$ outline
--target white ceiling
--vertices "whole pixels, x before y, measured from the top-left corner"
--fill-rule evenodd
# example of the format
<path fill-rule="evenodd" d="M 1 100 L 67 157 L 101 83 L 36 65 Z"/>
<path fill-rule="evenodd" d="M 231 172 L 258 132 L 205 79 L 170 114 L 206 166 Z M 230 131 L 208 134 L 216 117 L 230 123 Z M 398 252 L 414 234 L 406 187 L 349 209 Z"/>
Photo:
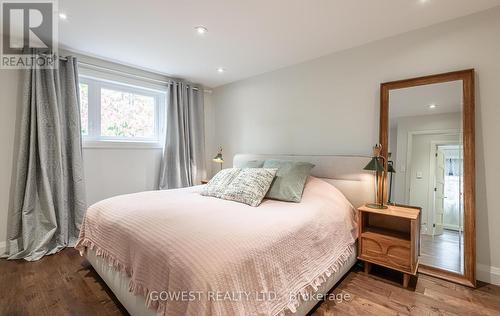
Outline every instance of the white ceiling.
<path fill-rule="evenodd" d="M 59 33 L 62 47 L 79 52 L 189 80 L 213 87 L 304 61 L 387 37 L 500 5 L 500 0 L 428 0 L 424 3 L 420 0 L 175 0 L 145 0 L 141 1 L 121 0 L 59 0 L 60 11 L 65 12 L 69 19 L 60 22 Z M 198 36 L 193 28 L 201 24 L 209 29 L 205 36 Z M 221 75 L 215 70 L 223 66 L 227 71 Z"/>
<path fill-rule="evenodd" d="M 436 114 L 453 113 L 461 112 L 462 108 L 463 91 L 462 93 L 463 82 L 461 80 L 450 82 L 426 85 L 408 88 L 393 90 L 390 91 L 389 100 L 389 117 L 393 122 L 393 119 L 401 117 L 428 115 Z M 432 104 L 437 106 L 432 109 L 428 106 Z"/>

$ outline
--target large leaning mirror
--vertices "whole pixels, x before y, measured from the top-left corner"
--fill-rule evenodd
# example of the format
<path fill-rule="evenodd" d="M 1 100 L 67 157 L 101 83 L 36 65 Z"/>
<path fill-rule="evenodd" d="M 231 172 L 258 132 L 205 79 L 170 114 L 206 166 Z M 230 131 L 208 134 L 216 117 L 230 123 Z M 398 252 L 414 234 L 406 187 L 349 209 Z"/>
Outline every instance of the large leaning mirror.
<path fill-rule="evenodd" d="M 380 139 L 384 156 L 388 157 L 386 179 L 388 191 L 384 198 L 389 203 L 412 206 L 421 208 L 421 218 L 419 272 L 432 275 L 470 286 L 475 286 L 474 161 L 474 70 L 462 71 L 386 83 L 381 85 L 381 122 Z"/>

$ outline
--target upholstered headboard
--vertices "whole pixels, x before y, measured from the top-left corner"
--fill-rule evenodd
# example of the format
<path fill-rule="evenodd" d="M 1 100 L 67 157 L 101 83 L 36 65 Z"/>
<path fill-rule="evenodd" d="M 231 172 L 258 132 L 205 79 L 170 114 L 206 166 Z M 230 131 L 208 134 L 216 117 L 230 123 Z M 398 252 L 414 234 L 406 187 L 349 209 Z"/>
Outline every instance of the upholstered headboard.
<path fill-rule="evenodd" d="M 310 174 L 315 177 L 322 178 L 333 185 L 340 190 L 355 207 L 360 206 L 365 203 L 375 201 L 375 179 L 373 174 L 363 169 L 370 160 L 370 157 L 362 156 L 336 155 L 277 155 L 255 154 L 236 154 L 233 159 L 233 163 L 234 167 L 241 167 L 245 162 L 253 160 L 278 159 L 285 160 L 309 162 L 315 164 Z"/>

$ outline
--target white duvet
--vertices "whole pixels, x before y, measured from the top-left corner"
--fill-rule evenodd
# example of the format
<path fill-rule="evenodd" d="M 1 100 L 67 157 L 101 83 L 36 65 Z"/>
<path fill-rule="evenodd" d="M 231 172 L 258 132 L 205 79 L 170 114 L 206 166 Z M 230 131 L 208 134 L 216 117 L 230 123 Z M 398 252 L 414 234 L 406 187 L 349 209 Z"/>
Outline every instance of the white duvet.
<path fill-rule="evenodd" d="M 293 313 L 302 301 L 300 294 L 312 293 L 348 259 L 349 251 L 356 238 L 355 209 L 336 188 L 320 179 L 310 177 L 307 181 L 301 203 L 294 203 L 266 200 L 257 208 L 238 203 L 200 195 L 201 186 L 184 189 L 146 192 L 120 196 L 105 200 L 91 206 L 87 212 L 77 247 L 83 253 L 88 246 L 112 265 L 131 278 L 130 291 L 137 295 L 145 295 L 147 307 L 155 309 L 159 315 L 275 315 Z"/>

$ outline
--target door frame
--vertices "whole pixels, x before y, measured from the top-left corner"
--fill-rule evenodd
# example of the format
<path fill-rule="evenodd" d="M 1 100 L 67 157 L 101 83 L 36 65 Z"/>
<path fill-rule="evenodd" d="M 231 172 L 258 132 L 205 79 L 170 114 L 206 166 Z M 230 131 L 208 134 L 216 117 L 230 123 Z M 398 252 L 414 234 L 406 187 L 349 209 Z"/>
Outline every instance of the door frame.
<path fill-rule="evenodd" d="M 431 220 L 434 221 L 434 212 L 435 214 L 434 205 L 434 192 L 430 189 L 435 186 L 435 167 L 436 169 L 435 160 L 435 154 L 437 151 L 437 147 L 441 145 L 456 145 L 460 146 L 462 144 L 458 141 L 431 141 L 430 149 L 430 153 L 429 160 L 430 158 L 429 173 L 429 182 L 428 201 L 428 205 L 432 205 L 432 211 L 428 212 L 427 225 L 427 230 L 431 230 L 434 237 L 434 232 L 432 223 L 430 223 L 429 219 L 433 219 Z M 450 136 L 457 135 L 461 135 L 458 133 Z M 432 212 L 432 217 L 431 215 Z"/>

